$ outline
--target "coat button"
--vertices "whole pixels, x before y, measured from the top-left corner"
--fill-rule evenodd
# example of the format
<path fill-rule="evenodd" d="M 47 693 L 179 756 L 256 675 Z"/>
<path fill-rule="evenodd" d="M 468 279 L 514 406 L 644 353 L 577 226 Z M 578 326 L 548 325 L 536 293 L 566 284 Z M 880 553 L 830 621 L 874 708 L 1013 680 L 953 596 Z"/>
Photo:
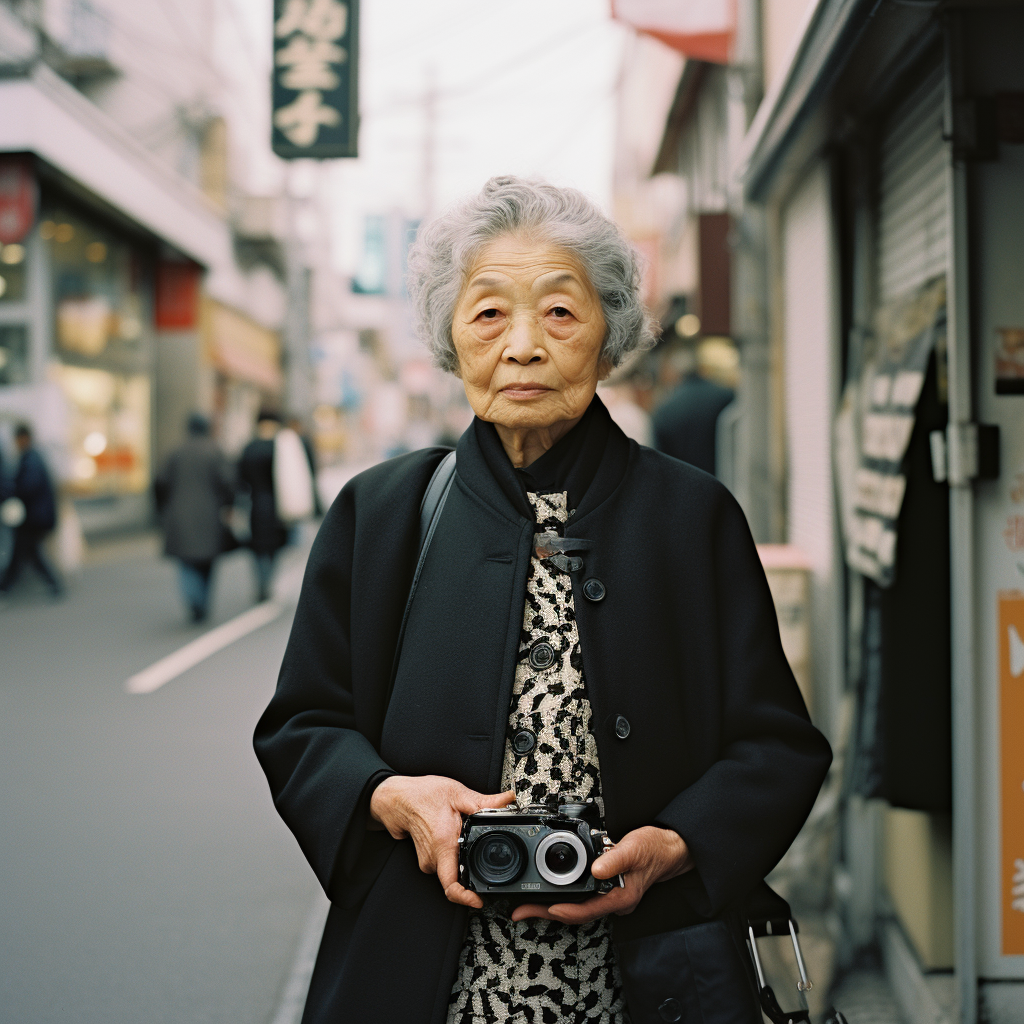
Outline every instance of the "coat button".
<path fill-rule="evenodd" d="M 624 716 L 619 715 L 615 718 L 614 727 L 615 734 L 620 740 L 624 740 L 630 735 L 630 723 Z"/>
<path fill-rule="evenodd" d="M 602 600 L 606 594 L 606 587 L 597 577 L 591 577 L 584 582 L 583 587 L 583 594 L 589 600 L 596 603 Z"/>
<path fill-rule="evenodd" d="M 530 752 L 534 747 L 536 743 L 536 737 L 534 733 L 527 729 L 520 729 L 514 735 L 511 743 L 516 754 L 524 755 Z"/>
<path fill-rule="evenodd" d="M 659 1015 L 664 1021 L 671 1022 L 675 1022 L 681 1020 L 681 1005 L 678 999 L 671 997 L 662 1002 L 658 1008 Z"/>
<path fill-rule="evenodd" d="M 530 664 L 534 669 L 542 671 L 548 669 L 555 663 L 556 657 L 555 649 L 549 641 L 542 639 L 535 642 L 532 646 L 529 653 L 529 660 Z"/>

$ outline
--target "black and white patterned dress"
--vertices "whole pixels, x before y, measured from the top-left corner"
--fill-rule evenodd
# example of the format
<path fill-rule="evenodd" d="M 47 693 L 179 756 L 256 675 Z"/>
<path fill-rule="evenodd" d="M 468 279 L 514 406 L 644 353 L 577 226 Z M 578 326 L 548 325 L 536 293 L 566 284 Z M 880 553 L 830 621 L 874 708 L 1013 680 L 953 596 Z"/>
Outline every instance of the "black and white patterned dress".
<path fill-rule="evenodd" d="M 629 1024 L 607 918 L 577 927 L 540 919 L 512 923 L 505 908 L 489 905 L 471 914 L 450 1001 L 447 1024 Z M 594 798 L 603 812 L 596 741 L 591 728 L 591 707 L 586 694 L 570 578 L 534 553 L 529 570 L 526 602 L 506 740 L 502 789 L 513 789 L 521 807 L 565 792 Z M 560 533 L 569 516 L 567 493 L 527 494 L 536 514 L 538 533 Z M 548 668 L 534 668 L 529 653 L 538 641 L 550 643 L 556 655 Z M 517 755 L 511 738 L 526 729 L 537 738 L 530 751 Z"/>

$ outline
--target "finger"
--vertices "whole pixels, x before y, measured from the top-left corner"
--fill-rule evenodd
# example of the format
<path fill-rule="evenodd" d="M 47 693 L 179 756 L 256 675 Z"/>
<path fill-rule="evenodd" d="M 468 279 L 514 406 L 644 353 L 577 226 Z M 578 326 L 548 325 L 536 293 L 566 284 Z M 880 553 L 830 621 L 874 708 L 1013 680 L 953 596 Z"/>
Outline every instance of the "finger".
<path fill-rule="evenodd" d="M 462 813 L 469 814 L 484 808 L 502 808 L 515 801 L 515 791 L 509 791 L 499 794 L 489 795 L 481 794 L 467 788 L 463 787 L 455 803 L 456 808 Z"/>
<path fill-rule="evenodd" d="M 466 889 L 460 883 L 456 882 L 444 888 L 445 897 L 451 902 L 480 910 L 483 906 L 483 901 L 478 895 Z"/>
<path fill-rule="evenodd" d="M 639 852 L 636 844 L 630 841 L 628 835 L 617 845 L 596 859 L 591 866 L 591 872 L 596 879 L 608 879 L 620 874 L 625 874 L 638 866 Z"/>
<path fill-rule="evenodd" d="M 534 904 L 524 904 L 514 908 L 511 918 L 512 922 L 516 922 L 531 918 L 539 918 L 549 920 L 556 920 L 549 912 L 550 908 L 546 905 Z"/>
<path fill-rule="evenodd" d="M 638 901 L 635 894 L 621 889 L 616 889 L 611 893 L 589 899 L 579 903 L 554 904 L 547 909 L 553 919 L 566 924 L 584 924 L 612 914 L 622 915 L 632 912 Z"/>

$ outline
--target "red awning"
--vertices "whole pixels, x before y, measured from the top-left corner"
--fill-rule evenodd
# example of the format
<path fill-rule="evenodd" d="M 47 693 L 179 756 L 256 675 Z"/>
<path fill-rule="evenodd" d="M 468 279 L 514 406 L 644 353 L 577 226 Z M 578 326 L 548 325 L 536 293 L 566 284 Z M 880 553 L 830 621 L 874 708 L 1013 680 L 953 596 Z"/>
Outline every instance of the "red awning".
<path fill-rule="evenodd" d="M 634 27 L 639 31 L 657 38 L 686 56 L 718 64 L 728 64 L 731 55 L 736 25 L 736 0 L 612 0 L 613 17 Z"/>

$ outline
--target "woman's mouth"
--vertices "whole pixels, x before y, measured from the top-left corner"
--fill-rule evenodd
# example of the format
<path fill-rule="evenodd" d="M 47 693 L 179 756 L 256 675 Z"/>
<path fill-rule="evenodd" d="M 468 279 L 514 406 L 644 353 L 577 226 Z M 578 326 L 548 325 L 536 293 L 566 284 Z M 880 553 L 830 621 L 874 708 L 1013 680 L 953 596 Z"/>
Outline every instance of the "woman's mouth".
<path fill-rule="evenodd" d="M 537 397 L 546 393 L 552 390 L 549 386 L 539 383 L 533 382 L 517 382 L 506 386 L 500 389 L 502 394 L 511 399 L 516 400 L 525 400 Z"/>

